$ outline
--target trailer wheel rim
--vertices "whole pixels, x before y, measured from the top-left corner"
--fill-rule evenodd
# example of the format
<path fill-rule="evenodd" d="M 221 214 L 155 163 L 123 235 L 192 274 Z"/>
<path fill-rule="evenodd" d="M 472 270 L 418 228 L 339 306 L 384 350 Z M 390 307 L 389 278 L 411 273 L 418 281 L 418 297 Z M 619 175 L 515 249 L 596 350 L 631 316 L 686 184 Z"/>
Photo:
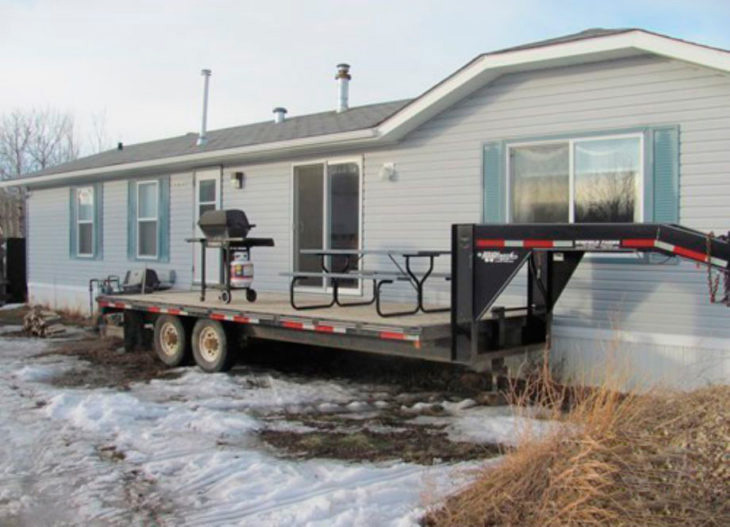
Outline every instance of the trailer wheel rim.
<path fill-rule="evenodd" d="M 163 324 L 160 333 L 160 346 L 163 353 L 167 356 L 173 356 L 178 352 L 180 344 L 180 336 L 175 326 L 169 322 Z"/>
<path fill-rule="evenodd" d="M 215 362 L 220 354 L 220 345 L 221 345 L 219 337 L 214 328 L 206 327 L 201 332 L 199 338 L 199 349 L 201 357 L 207 362 Z"/>

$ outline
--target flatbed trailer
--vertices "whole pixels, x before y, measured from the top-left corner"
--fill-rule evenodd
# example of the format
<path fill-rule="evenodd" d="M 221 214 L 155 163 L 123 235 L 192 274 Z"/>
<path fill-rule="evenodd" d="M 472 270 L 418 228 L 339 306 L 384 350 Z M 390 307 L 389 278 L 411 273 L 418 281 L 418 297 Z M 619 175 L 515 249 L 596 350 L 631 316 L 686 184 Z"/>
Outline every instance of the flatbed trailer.
<path fill-rule="evenodd" d="M 128 350 L 150 344 L 144 327 L 154 326 L 154 345 L 161 360 L 175 367 L 192 354 L 200 367 L 207 371 L 222 371 L 231 366 L 238 350 L 239 337 L 246 337 L 460 364 L 479 371 L 499 369 L 506 356 L 542 349 L 549 346 L 553 308 L 582 258 L 586 252 L 615 253 L 631 252 L 654 253 L 693 260 L 727 274 L 730 260 L 730 245 L 727 240 L 672 224 L 557 224 L 453 225 L 451 240 L 451 311 L 384 318 L 378 316 L 372 306 L 342 307 L 306 310 L 292 308 L 287 294 L 262 293 L 254 304 L 235 300 L 227 304 L 214 299 L 202 301 L 196 291 L 176 291 L 131 295 L 102 295 L 97 298 L 101 314 L 124 311 L 125 344 Z M 524 305 L 512 308 L 494 306 L 498 297 L 524 267 L 528 269 Z"/>

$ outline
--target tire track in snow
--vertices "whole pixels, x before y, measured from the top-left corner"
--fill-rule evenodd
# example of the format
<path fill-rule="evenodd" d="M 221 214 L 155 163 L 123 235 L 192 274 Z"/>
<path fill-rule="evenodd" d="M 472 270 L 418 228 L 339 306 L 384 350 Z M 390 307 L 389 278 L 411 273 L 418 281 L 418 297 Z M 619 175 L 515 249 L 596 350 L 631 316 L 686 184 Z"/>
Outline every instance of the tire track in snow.
<path fill-rule="evenodd" d="M 312 491 L 300 492 L 288 498 L 277 499 L 276 503 L 270 503 L 222 513 L 212 513 L 192 514 L 187 516 L 185 524 L 191 527 L 217 525 L 223 522 L 241 520 L 254 515 L 271 513 L 320 497 L 326 496 L 335 492 L 361 490 L 380 483 L 393 482 L 420 473 L 426 474 L 423 467 L 415 466 L 390 474 L 369 477 L 346 483 L 334 482 L 337 484 L 330 484 Z"/>

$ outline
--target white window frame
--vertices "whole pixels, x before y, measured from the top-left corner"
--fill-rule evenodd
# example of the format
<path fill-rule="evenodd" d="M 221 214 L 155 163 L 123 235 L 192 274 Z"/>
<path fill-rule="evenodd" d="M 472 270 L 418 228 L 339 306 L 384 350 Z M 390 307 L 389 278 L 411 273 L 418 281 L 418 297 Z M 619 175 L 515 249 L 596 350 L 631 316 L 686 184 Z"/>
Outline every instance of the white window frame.
<path fill-rule="evenodd" d="M 76 213 L 76 256 L 83 258 L 93 258 L 95 251 L 95 242 L 96 228 L 95 221 L 96 199 L 97 199 L 94 187 L 95 186 L 91 185 L 90 186 L 76 187 L 74 195 L 74 205 Z M 92 199 L 92 212 L 91 219 L 87 220 L 82 220 L 79 213 L 80 209 L 79 198 L 80 191 L 88 189 L 91 193 Z M 87 253 L 81 253 L 81 224 L 91 224 L 91 252 Z"/>
<path fill-rule="evenodd" d="M 506 169 L 505 173 L 506 183 L 505 209 L 508 222 L 512 222 L 511 197 L 511 148 L 525 146 L 559 144 L 568 144 L 569 150 L 569 223 L 574 223 L 575 217 L 575 181 L 574 158 L 575 143 L 615 139 L 636 138 L 639 142 L 639 170 L 635 182 L 636 199 L 638 200 L 638 217 L 633 223 L 640 223 L 644 221 L 645 213 L 644 206 L 645 194 L 644 190 L 645 172 L 644 145 L 644 135 L 640 133 L 630 133 L 626 134 L 614 134 L 582 136 L 573 136 L 557 139 L 550 139 L 535 141 L 524 141 L 507 143 L 506 154 Z"/>
<path fill-rule="evenodd" d="M 357 165 L 359 178 L 358 189 L 359 194 L 358 207 L 358 245 L 357 250 L 362 250 L 363 236 L 363 185 L 364 177 L 362 156 L 346 157 L 322 158 L 296 162 L 291 164 L 290 183 L 290 223 L 292 227 L 292 248 L 296 231 L 296 220 L 294 213 L 295 187 L 294 183 L 296 167 L 323 164 L 323 176 L 324 180 L 323 191 L 323 217 L 325 221 L 322 234 L 322 247 L 327 248 L 329 243 L 331 210 L 329 201 L 329 186 L 328 169 L 329 165 L 336 165 L 352 163 Z M 363 292 L 362 280 L 357 280 L 357 286 L 353 288 L 340 288 L 338 293 L 344 295 L 360 296 Z M 298 286 L 297 291 L 317 293 L 332 293 L 332 287 Z M 292 249 L 290 257 L 290 269 L 293 273 L 296 263 L 296 256 Z"/>
<path fill-rule="evenodd" d="M 136 195 L 137 201 L 135 226 L 136 230 L 136 253 L 137 259 L 144 260 L 155 260 L 159 258 L 160 236 L 159 230 L 160 214 L 159 180 L 143 180 L 136 183 Z M 143 185 L 150 185 L 151 183 L 155 188 L 156 205 L 157 215 L 154 217 L 140 217 L 140 187 Z M 144 222 L 151 222 L 154 221 L 156 226 L 156 242 L 154 255 L 140 255 L 141 235 L 140 223 Z"/>

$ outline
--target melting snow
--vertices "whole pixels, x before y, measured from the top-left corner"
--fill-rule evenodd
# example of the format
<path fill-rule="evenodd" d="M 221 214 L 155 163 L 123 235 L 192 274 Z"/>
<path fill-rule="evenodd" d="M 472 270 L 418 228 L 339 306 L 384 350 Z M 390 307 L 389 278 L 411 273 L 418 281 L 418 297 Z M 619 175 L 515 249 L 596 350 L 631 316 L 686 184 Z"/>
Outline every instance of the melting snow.
<path fill-rule="evenodd" d="M 253 371 L 235 375 L 202 373 L 191 367 L 178 378 L 133 385 L 129 391 L 109 389 L 64 389 L 44 382 L 80 363 L 72 357 L 32 356 L 46 348 L 44 343 L 33 340 L 0 338 L 0 399 L 0 524 L 37 525 L 121 525 L 150 523 L 198 526 L 228 525 L 399 526 L 416 525 L 426 503 L 468 481 L 474 462 L 426 467 L 401 462 L 377 463 L 348 463 L 324 460 L 299 461 L 276 458 L 255 436 L 264 423 L 257 416 L 276 410 L 362 413 L 385 405 L 380 401 L 365 403 L 362 388 L 344 382 L 275 377 Z M 448 413 L 448 433 L 459 440 L 510 442 L 519 423 L 508 410 L 476 407 L 468 400 L 457 403 L 441 403 Z M 274 429 L 308 430 L 303 425 L 278 421 Z M 430 409 L 431 403 L 414 403 L 410 411 Z M 419 416 L 415 420 L 444 418 Z M 104 452 L 117 452 L 112 459 Z"/>

